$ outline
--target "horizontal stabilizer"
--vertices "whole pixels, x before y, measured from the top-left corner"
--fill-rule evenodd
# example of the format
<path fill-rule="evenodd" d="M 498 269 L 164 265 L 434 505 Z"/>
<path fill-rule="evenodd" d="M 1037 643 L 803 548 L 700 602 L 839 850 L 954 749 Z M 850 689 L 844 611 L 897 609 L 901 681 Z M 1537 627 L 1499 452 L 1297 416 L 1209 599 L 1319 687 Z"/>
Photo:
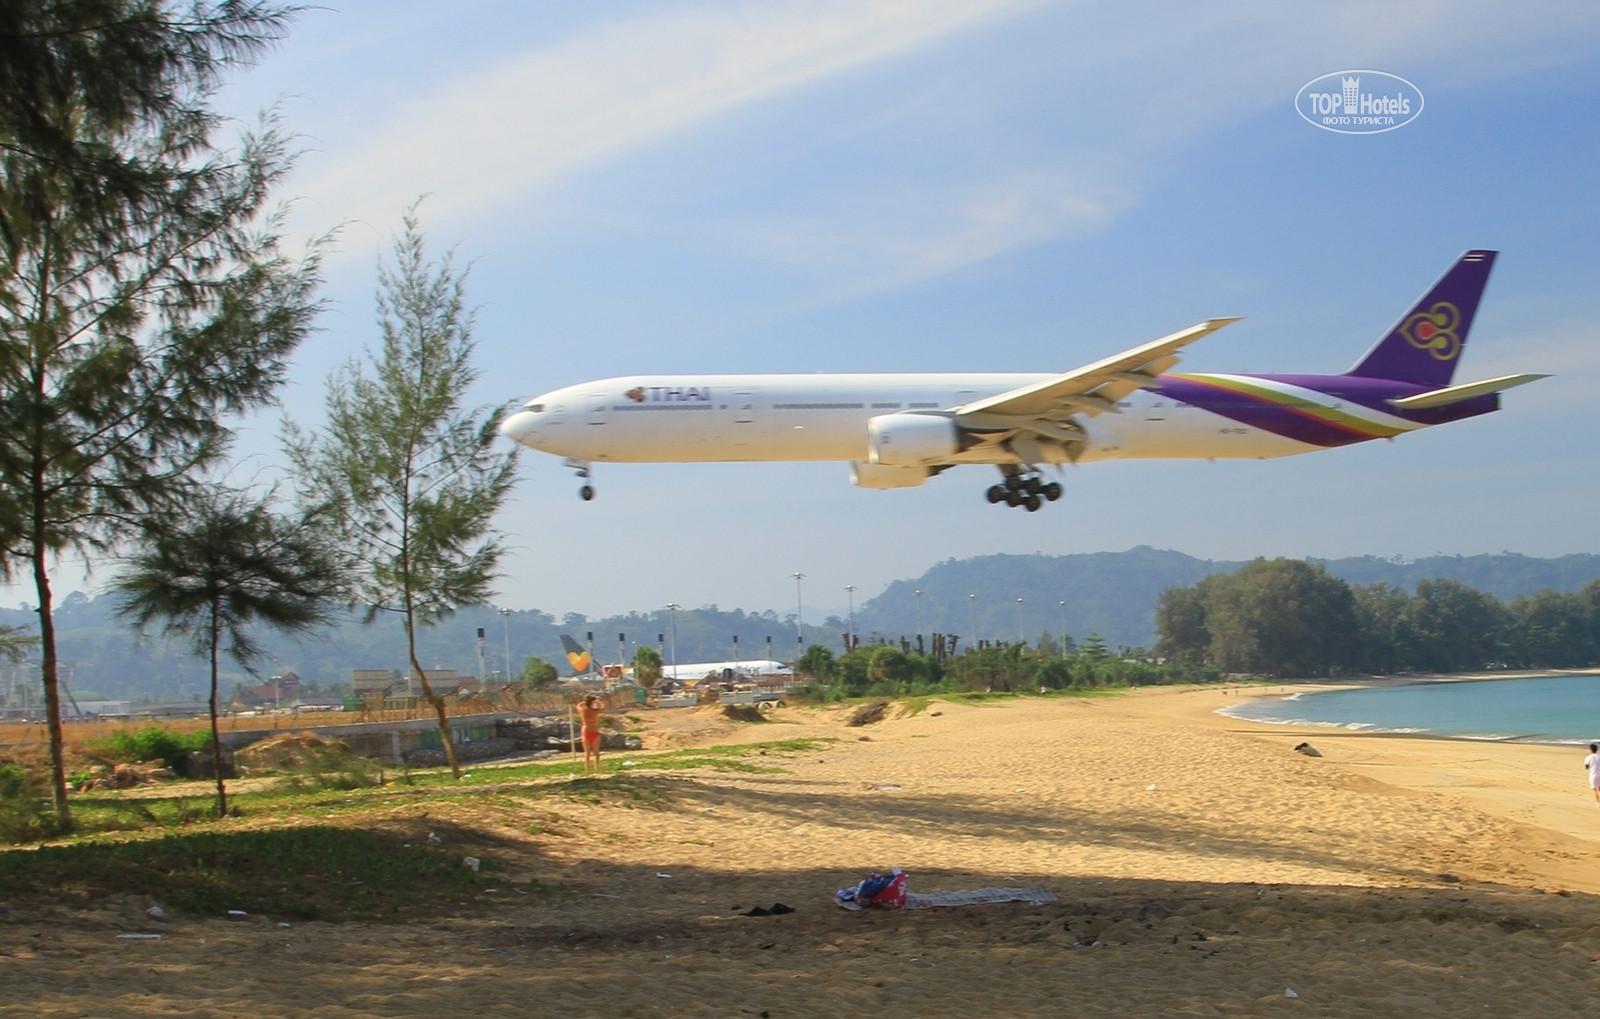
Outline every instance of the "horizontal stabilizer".
<path fill-rule="evenodd" d="M 1544 374 L 1520 374 L 1438 389 L 1408 397 L 1389 400 L 1390 405 L 1403 410 L 1413 410 L 1443 407 L 1476 397 L 1496 393 L 1548 377 Z"/>

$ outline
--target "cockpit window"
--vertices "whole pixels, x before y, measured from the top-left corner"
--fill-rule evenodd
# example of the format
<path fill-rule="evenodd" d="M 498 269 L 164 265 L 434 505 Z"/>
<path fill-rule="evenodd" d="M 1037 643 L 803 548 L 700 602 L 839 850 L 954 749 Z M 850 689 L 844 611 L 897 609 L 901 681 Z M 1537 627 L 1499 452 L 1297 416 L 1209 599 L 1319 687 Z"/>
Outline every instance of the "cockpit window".
<path fill-rule="evenodd" d="M 537 413 L 543 412 L 545 408 L 545 405 L 541 403 L 533 403 L 528 405 L 525 409 L 530 412 Z"/>

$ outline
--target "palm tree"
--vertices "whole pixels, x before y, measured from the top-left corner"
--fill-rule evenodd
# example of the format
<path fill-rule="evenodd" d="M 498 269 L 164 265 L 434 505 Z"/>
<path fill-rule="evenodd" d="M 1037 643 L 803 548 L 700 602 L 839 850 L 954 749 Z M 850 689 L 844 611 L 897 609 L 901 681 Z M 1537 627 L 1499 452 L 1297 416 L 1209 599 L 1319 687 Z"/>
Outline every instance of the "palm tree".
<path fill-rule="evenodd" d="M 208 656 L 210 664 L 210 720 L 219 817 L 227 815 L 223 762 L 218 733 L 218 689 L 219 655 L 224 651 L 249 672 L 261 651 L 250 629 L 258 623 L 286 632 L 300 632 L 329 621 L 329 606 L 345 589 L 346 564 L 314 521 L 289 519 L 272 512 L 271 497 L 213 488 L 193 502 L 181 518 L 147 521 L 139 548 L 112 585 L 126 600 L 118 612 L 144 628 L 160 618 L 165 634 L 189 637 L 196 653 Z"/>

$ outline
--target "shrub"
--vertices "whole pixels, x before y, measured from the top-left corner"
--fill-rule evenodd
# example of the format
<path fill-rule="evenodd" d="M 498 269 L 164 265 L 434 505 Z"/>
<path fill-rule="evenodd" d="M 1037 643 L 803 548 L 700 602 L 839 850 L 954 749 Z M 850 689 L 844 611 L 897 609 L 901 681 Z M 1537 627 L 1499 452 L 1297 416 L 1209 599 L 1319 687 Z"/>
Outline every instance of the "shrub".
<path fill-rule="evenodd" d="M 107 739 L 92 744 L 91 748 L 107 755 L 114 761 L 132 763 L 161 759 L 169 768 L 180 769 L 187 753 L 211 749 L 211 737 L 209 731 L 201 730 L 187 734 L 179 733 L 157 726 L 149 726 L 136 732 L 119 731 L 111 734 Z"/>
<path fill-rule="evenodd" d="M 22 765 L 8 762 L 0 763 L 0 842 L 11 843 L 34 841 L 47 837 L 55 832 L 55 819 L 48 800 L 35 780 Z"/>

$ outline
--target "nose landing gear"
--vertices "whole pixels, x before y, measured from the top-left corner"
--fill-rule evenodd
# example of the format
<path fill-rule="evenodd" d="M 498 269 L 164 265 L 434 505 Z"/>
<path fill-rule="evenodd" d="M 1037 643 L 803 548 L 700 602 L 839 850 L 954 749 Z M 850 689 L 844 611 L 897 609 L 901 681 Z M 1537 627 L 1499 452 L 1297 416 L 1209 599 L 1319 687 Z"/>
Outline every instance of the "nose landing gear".
<path fill-rule="evenodd" d="M 584 481 L 579 490 L 579 498 L 587 503 L 595 498 L 595 489 L 588 481 L 591 476 L 591 466 L 589 461 L 576 458 L 567 458 L 565 462 L 567 466 L 575 470 L 578 477 Z"/>
<path fill-rule="evenodd" d="M 1004 503 L 1010 507 L 1024 507 L 1029 512 L 1036 512 L 1045 501 L 1055 502 L 1063 495 L 1061 485 L 1055 481 L 1045 482 L 1037 471 L 1022 472 L 1014 469 L 1006 472 L 1002 483 L 991 486 L 986 493 L 986 498 L 991 504 Z"/>

